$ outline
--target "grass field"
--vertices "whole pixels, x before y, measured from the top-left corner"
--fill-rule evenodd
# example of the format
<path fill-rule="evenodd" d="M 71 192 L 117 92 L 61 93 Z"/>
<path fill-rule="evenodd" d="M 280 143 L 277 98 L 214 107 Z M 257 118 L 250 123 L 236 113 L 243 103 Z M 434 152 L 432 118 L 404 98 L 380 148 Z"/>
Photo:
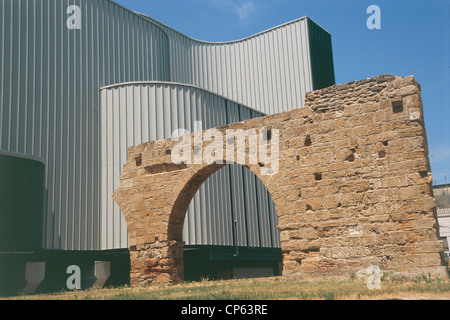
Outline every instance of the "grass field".
<path fill-rule="evenodd" d="M 8 299 L 55 300 L 294 300 L 329 300 L 408 299 L 419 300 L 424 299 L 433 300 L 450 299 L 450 279 L 431 279 L 424 276 L 414 281 L 401 281 L 383 280 L 379 289 L 368 289 L 365 280 L 352 277 L 348 279 L 332 280 L 288 280 L 280 277 L 238 280 L 226 280 L 212 281 L 206 280 L 199 282 L 184 283 L 173 285 L 161 285 L 142 288 L 131 288 L 127 287 L 117 288 L 92 289 L 84 291 L 62 292 L 51 294 L 12 297 Z"/>

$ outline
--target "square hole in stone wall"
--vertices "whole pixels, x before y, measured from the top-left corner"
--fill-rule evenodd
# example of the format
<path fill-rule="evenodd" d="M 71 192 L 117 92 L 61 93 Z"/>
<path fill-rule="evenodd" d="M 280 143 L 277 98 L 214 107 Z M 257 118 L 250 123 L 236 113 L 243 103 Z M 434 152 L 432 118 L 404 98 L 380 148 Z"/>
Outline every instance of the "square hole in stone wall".
<path fill-rule="evenodd" d="M 394 113 L 398 113 L 403 112 L 403 105 L 402 101 L 393 101 L 392 104 L 393 111 Z"/>

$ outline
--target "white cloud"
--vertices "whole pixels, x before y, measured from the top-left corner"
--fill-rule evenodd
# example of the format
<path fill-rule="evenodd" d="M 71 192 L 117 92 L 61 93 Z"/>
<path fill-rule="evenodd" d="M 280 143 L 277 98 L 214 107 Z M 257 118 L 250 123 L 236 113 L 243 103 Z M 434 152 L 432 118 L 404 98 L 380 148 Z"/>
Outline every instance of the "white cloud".
<path fill-rule="evenodd" d="M 243 20 L 247 19 L 249 14 L 255 9 L 253 2 L 246 2 L 240 5 L 234 5 L 234 10 L 241 20 Z"/>
<path fill-rule="evenodd" d="M 244 20 L 248 18 L 251 13 L 255 10 L 255 6 L 252 0 L 248 1 L 236 0 L 213 0 L 213 3 L 217 6 L 230 9 L 238 16 L 240 20 Z"/>

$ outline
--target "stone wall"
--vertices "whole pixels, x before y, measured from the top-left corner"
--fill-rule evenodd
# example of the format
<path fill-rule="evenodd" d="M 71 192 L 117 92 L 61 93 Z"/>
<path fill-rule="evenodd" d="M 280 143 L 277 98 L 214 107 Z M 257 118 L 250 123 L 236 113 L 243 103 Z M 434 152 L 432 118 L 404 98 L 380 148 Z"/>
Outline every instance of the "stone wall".
<path fill-rule="evenodd" d="M 272 175 L 260 174 L 266 163 L 243 164 L 261 179 L 271 194 L 277 210 L 283 257 L 283 276 L 327 278 L 325 277 L 348 275 L 373 265 L 380 267 L 384 272 L 447 277 L 442 255 L 444 245 L 437 237 L 436 206 L 432 193 L 431 178 L 420 88 L 414 77 L 401 78 L 390 75 L 375 77 L 307 93 L 305 107 L 287 112 L 240 122 L 216 128 L 225 136 L 227 129 L 256 129 L 279 133 L 279 170 Z M 184 216 L 190 201 L 202 183 L 213 173 L 226 165 L 218 163 L 185 164 L 177 165 L 172 162 L 172 152 L 179 142 L 168 139 L 135 146 L 129 149 L 127 162 L 120 177 L 121 182 L 114 196 L 126 219 L 130 239 L 131 269 L 131 285 L 139 285 L 155 282 L 173 282 L 183 280 L 182 242 L 181 237 Z M 189 141 L 195 141 L 195 133 L 189 135 Z M 203 140 L 203 149 L 209 144 Z"/>

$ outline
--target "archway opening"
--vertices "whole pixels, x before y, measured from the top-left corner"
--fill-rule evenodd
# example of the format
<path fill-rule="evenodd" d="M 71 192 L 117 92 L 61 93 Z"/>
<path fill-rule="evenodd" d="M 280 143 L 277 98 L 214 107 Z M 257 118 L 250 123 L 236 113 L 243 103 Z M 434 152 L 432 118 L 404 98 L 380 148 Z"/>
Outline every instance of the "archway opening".
<path fill-rule="evenodd" d="M 249 168 L 236 164 L 229 165 L 215 165 L 202 169 L 181 192 L 174 208 L 179 213 L 172 216 L 169 239 L 184 241 L 183 254 L 184 280 L 189 281 L 197 281 L 203 279 L 216 279 L 249 278 L 282 275 L 282 256 L 278 220 L 275 205 L 269 192 L 260 179 Z"/>

